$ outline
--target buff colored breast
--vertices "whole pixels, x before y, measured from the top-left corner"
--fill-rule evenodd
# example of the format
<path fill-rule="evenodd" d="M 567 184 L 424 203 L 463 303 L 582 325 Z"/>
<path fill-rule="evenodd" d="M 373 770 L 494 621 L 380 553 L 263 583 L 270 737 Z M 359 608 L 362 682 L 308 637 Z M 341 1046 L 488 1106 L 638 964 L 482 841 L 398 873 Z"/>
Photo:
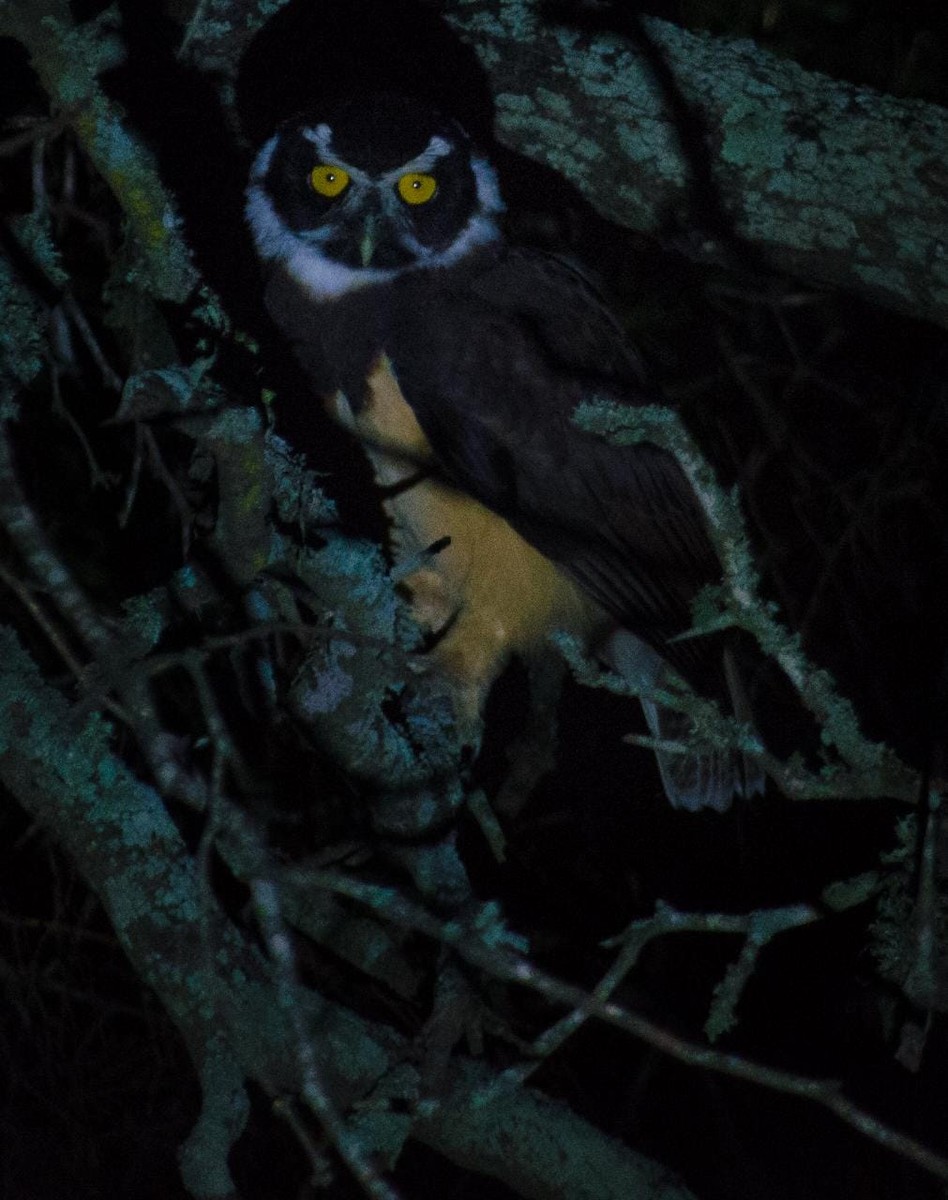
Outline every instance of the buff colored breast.
<path fill-rule="evenodd" d="M 447 537 L 450 541 L 405 578 L 416 617 L 426 630 L 443 633 L 430 653 L 433 665 L 453 682 L 461 717 L 474 719 L 490 686 L 512 653 L 529 655 L 543 648 L 546 635 L 555 628 L 587 634 L 603 622 L 604 613 L 547 559 L 520 537 L 506 521 L 468 496 L 427 477 L 415 478 L 431 456 L 429 444 L 383 356 L 369 375 L 368 400 L 355 415 L 344 396 L 338 393 L 326 405 L 331 415 L 361 438 L 381 488 L 394 489 L 385 506 L 392 523 L 392 541 L 397 560 L 404 563 Z"/>

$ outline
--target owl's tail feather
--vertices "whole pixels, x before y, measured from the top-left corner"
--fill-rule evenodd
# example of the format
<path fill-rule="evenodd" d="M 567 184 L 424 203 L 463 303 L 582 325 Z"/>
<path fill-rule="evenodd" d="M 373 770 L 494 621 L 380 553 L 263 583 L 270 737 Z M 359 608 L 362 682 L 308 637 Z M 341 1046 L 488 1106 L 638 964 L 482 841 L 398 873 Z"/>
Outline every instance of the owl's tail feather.
<path fill-rule="evenodd" d="M 694 739 L 688 714 L 662 707 L 650 698 L 641 701 L 650 735 L 657 740 L 672 744 L 674 748 L 654 750 L 666 796 L 673 807 L 691 811 L 707 808 L 722 812 L 729 808 L 735 796 L 747 798 L 764 792 L 766 775 L 758 762 L 738 749 L 690 748 L 688 743 Z M 670 670 L 656 652 L 624 631 L 610 642 L 608 658 L 624 678 L 641 686 L 663 690 L 674 686 L 666 683 Z M 734 716 L 744 724 L 753 725 L 750 705 L 731 651 L 725 648 L 723 665 L 724 690 Z"/>
<path fill-rule="evenodd" d="M 679 752 L 656 749 L 656 757 L 663 786 L 669 801 L 673 807 L 691 811 L 707 808 L 722 812 L 729 808 L 735 796 L 746 798 L 763 792 L 766 778 L 759 764 L 738 750 L 708 750 Z M 690 720 L 686 714 L 660 708 L 650 701 L 643 699 L 642 704 L 650 734 L 655 738 L 676 743 L 686 742 L 690 733 Z"/>

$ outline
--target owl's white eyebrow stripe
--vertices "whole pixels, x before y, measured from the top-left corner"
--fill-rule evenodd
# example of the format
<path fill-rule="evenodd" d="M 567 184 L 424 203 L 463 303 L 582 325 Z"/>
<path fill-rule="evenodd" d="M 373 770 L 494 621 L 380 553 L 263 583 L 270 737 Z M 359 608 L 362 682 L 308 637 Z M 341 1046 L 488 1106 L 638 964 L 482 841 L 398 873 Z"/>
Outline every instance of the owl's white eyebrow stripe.
<path fill-rule="evenodd" d="M 450 154 L 454 148 L 450 142 L 438 135 L 434 135 L 421 153 L 392 172 L 387 172 L 383 178 L 395 178 L 408 171 L 428 172 L 438 160 Z M 332 148 L 332 128 L 324 122 L 314 127 L 300 129 L 301 136 L 315 145 L 324 161 L 338 162 L 350 169 L 347 164 L 343 164 Z"/>
<path fill-rule="evenodd" d="M 251 173 L 251 181 L 255 183 L 261 182 L 267 174 L 279 141 L 279 136 L 275 134 L 263 145 L 254 162 Z"/>
<path fill-rule="evenodd" d="M 430 170 L 438 159 L 446 156 L 451 153 L 454 147 L 442 137 L 434 135 L 423 152 L 399 169 L 400 172 L 409 171 L 425 172 Z"/>
<path fill-rule="evenodd" d="M 303 138 L 315 145 L 321 162 L 337 166 L 345 170 L 353 180 L 362 183 L 369 182 L 370 176 L 358 168 L 348 163 L 335 152 L 331 145 L 332 131 L 328 125 L 322 123 L 315 128 L 301 128 L 300 133 Z"/>
<path fill-rule="evenodd" d="M 436 135 L 431 138 L 427 148 L 414 158 L 381 176 L 382 182 L 389 185 L 395 184 L 401 176 L 408 173 L 426 173 L 431 172 L 438 160 L 452 153 L 455 147 L 442 137 Z"/>
<path fill-rule="evenodd" d="M 323 122 L 314 128 L 301 128 L 301 136 L 315 145 L 323 158 L 329 160 L 332 156 L 331 142 L 332 134 L 331 127 Z"/>

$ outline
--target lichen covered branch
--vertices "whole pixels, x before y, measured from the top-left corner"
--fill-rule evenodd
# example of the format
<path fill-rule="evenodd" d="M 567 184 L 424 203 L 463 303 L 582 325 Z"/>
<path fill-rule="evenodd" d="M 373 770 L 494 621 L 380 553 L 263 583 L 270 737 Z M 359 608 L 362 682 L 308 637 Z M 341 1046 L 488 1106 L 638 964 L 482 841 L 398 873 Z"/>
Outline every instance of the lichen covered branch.
<path fill-rule="evenodd" d="M 751 43 L 686 32 L 662 20 L 642 19 L 642 27 L 669 70 L 682 97 L 704 121 L 716 188 L 737 232 L 774 267 L 855 292 L 900 311 L 919 314 L 943 325 L 948 307 L 948 197 L 944 173 L 944 147 L 948 142 L 948 112 L 932 104 L 898 99 L 812 73 Z M 693 221 L 709 204 L 688 192 L 693 183 L 692 161 L 646 55 L 625 34 L 625 22 L 614 32 L 576 27 L 548 23 L 535 0 L 462 0 L 448 7 L 447 20 L 477 51 L 496 98 L 497 134 L 507 145 L 552 167 L 574 183 L 594 207 L 619 224 L 653 235 L 668 231 L 670 213 Z M 690 230 L 677 240 L 680 249 L 697 260 L 712 261 L 722 253 L 713 231 Z"/>

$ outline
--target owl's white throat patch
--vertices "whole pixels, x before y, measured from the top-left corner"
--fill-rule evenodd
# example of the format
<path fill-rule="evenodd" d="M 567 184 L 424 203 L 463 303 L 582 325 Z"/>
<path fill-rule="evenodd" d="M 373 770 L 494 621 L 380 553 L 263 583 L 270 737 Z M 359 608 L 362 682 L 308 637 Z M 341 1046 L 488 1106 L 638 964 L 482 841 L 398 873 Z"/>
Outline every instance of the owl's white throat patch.
<path fill-rule="evenodd" d="M 328 258 L 316 240 L 308 239 L 305 234 L 290 229 L 279 216 L 262 183 L 255 182 L 248 188 L 246 214 L 258 254 L 263 261 L 279 264 L 316 299 L 331 299 L 361 288 L 389 281 L 398 273 L 393 270 L 374 268 L 353 268 Z"/>

